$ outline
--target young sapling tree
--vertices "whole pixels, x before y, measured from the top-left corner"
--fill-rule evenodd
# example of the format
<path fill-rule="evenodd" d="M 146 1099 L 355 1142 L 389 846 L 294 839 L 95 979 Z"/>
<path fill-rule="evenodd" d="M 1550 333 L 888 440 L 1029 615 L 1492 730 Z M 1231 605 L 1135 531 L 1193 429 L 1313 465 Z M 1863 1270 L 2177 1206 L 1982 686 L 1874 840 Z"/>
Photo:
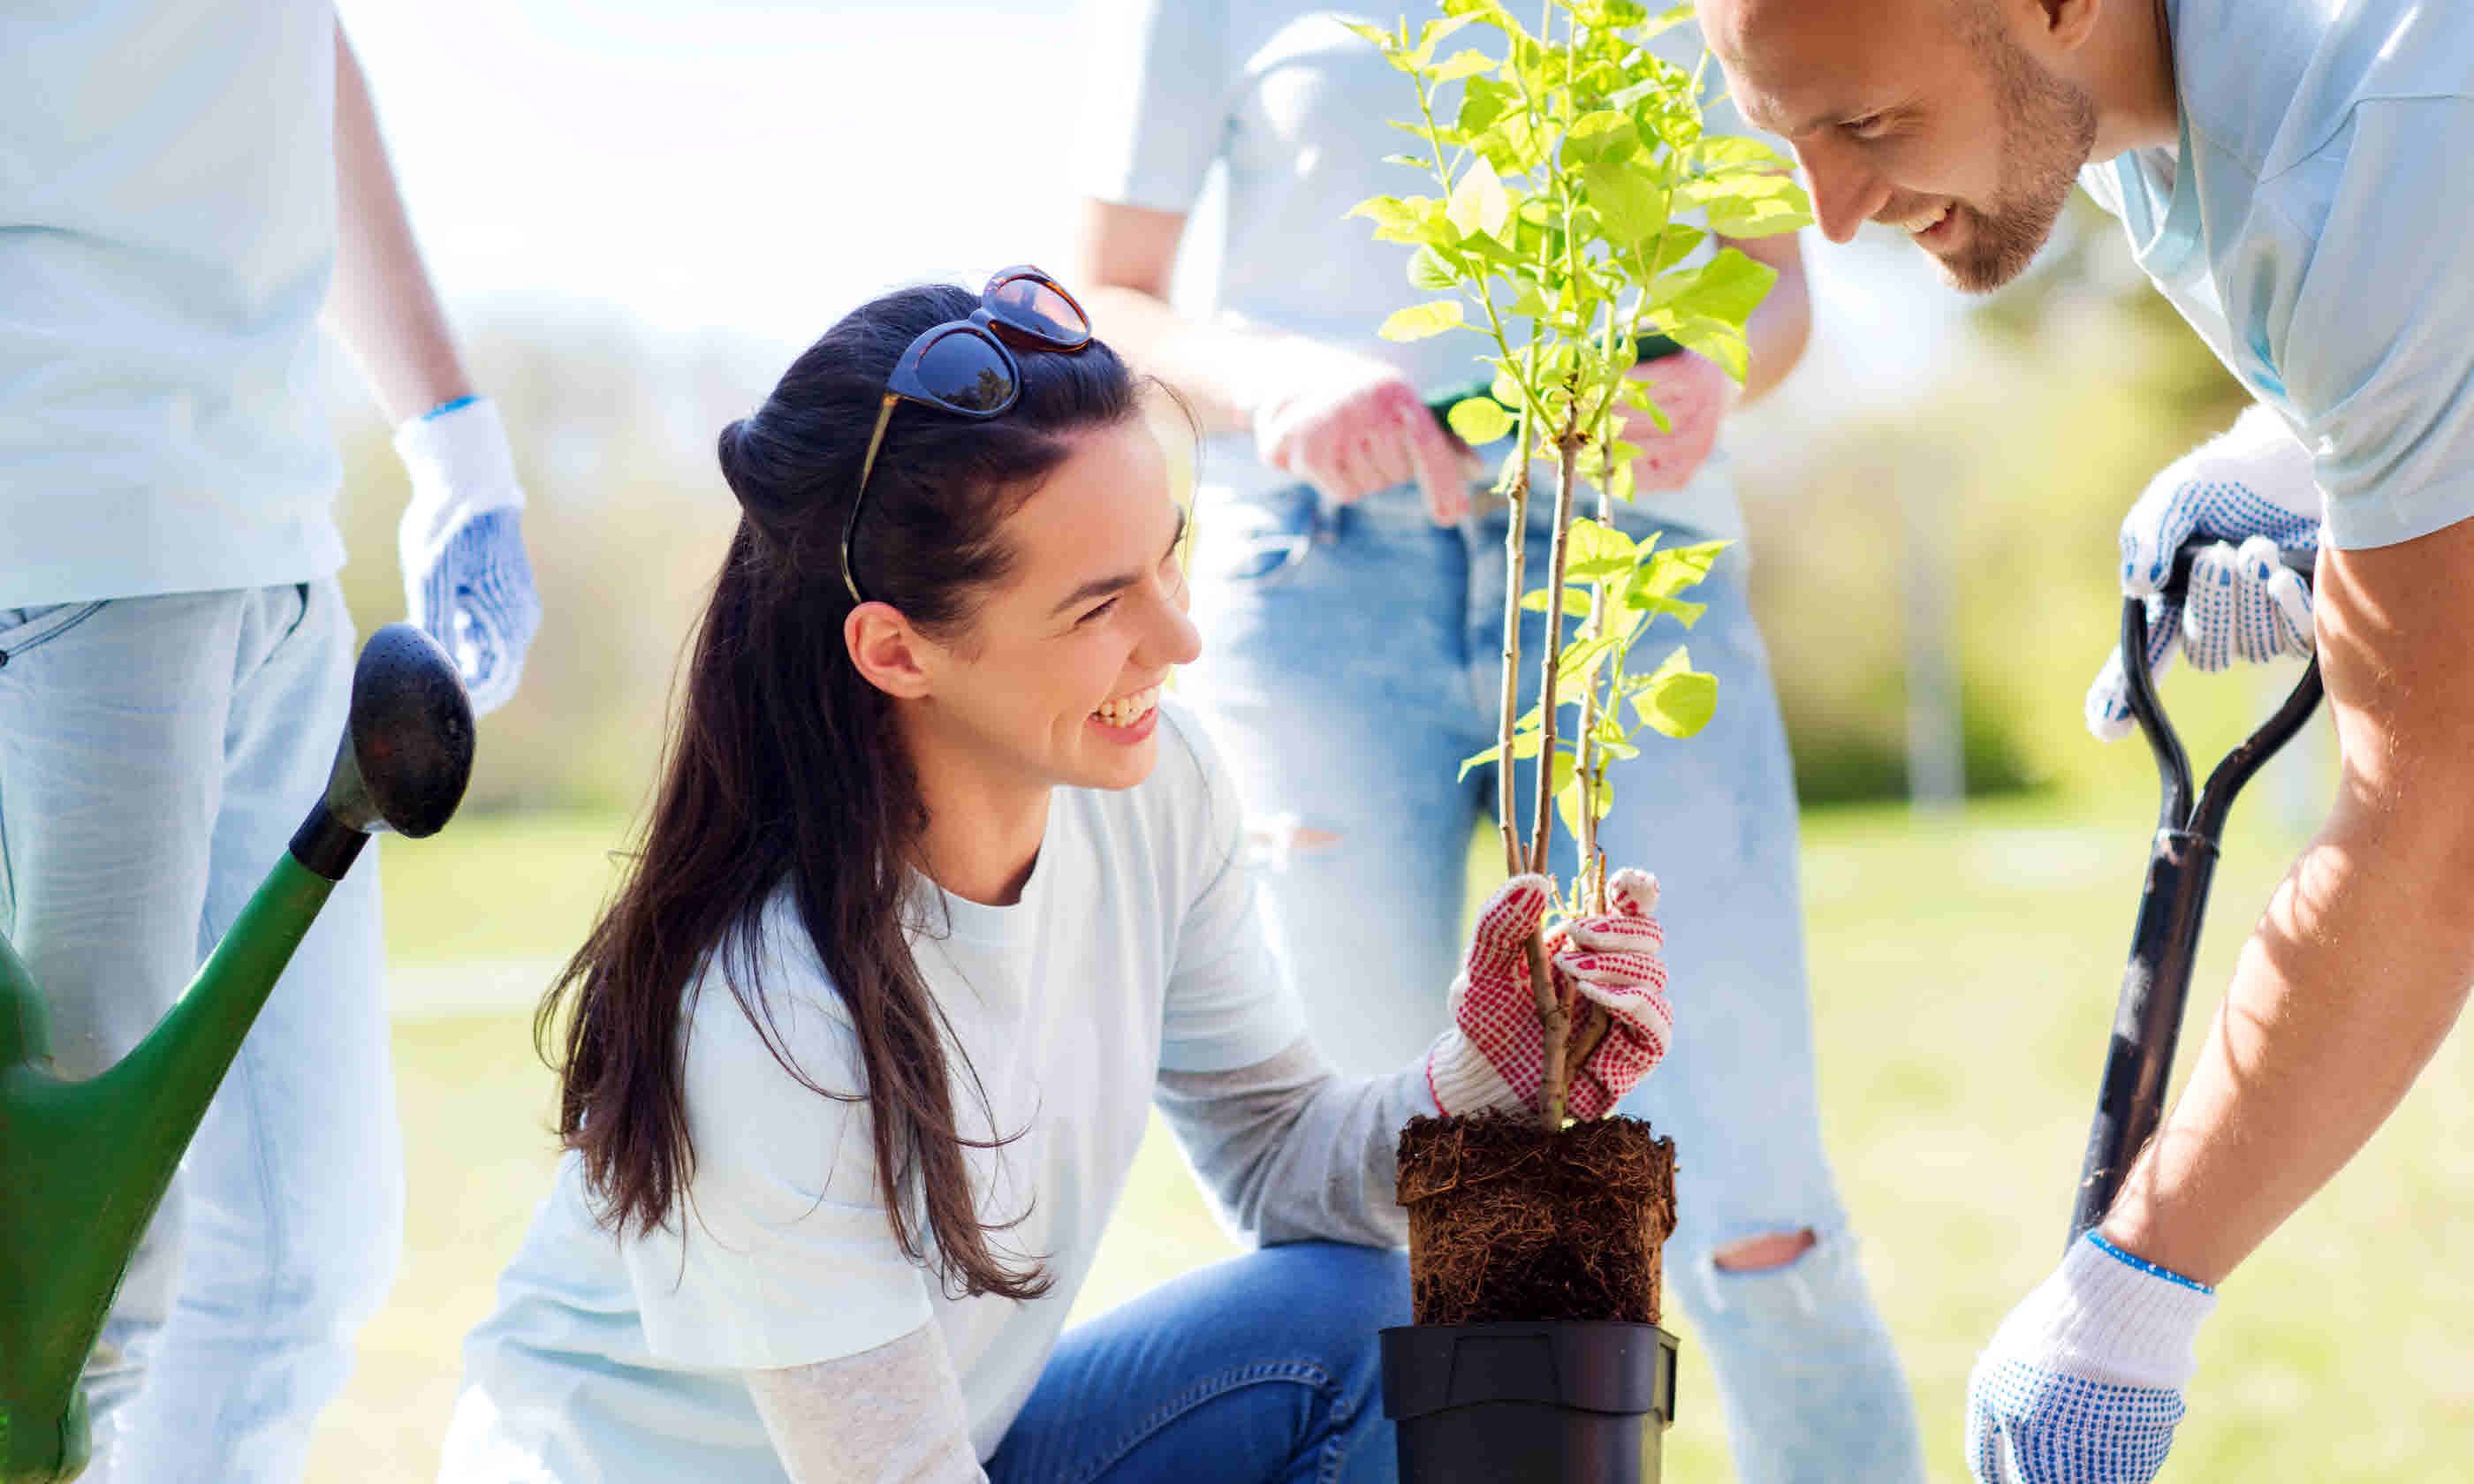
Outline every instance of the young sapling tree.
<path fill-rule="evenodd" d="M 1578 873 L 1555 909 L 1565 918 L 1603 912 L 1606 871 L 1596 827 L 1613 805 L 1610 765 L 1639 755 L 1641 730 L 1687 738 L 1708 723 L 1716 703 L 1716 677 L 1693 670 L 1682 645 L 1645 672 L 1633 667 L 1633 648 L 1660 615 L 1690 628 L 1704 608 L 1683 596 L 1706 576 L 1725 542 L 1663 548 L 1656 535 L 1637 542 L 1614 526 L 1613 502 L 1632 498 L 1636 446 L 1620 437 L 1627 408 L 1667 431 L 1668 419 L 1634 370 L 1644 340 L 1657 335 L 1713 361 L 1740 384 L 1750 358 L 1745 327 L 1777 274 L 1724 242 L 1704 255 L 1705 243 L 1789 232 L 1810 221 L 1808 202 L 1781 156 L 1759 141 L 1706 132 L 1701 103 L 1705 66 L 1688 70 L 1655 55 L 1646 43 L 1691 14 L 1688 3 L 1654 14 L 1634 0 L 1541 0 L 1534 32 L 1499 0 L 1447 0 L 1417 29 L 1348 23 L 1413 82 L 1419 118 L 1397 123 L 1423 151 L 1388 158 L 1429 175 L 1437 194 L 1378 196 L 1357 205 L 1381 240 L 1411 244 L 1410 281 L 1441 297 L 1392 315 L 1381 329 L 1390 340 L 1475 332 L 1489 383 L 1449 407 L 1448 425 L 1473 447 L 1511 438 L 1494 489 L 1510 509 L 1498 743 L 1462 765 L 1498 764 L 1497 817 L 1508 872 L 1546 872 L 1558 816 L 1577 845 Z M 1569 1068 L 1584 1064 L 1609 1027 L 1594 1006 L 1577 1027 L 1546 969 L 1542 930 L 1527 949 L 1545 1041 L 1544 1128 L 1564 1127 Z M 1523 593 L 1533 466 L 1542 457 L 1555 469 L 1546 585 Z M 1545 614 L 1536 705 L 1517 710 L 1522 611 Z M 1524 832 L 1513 763 L 1534 760 L 1535 786 Z M 1582 484 L 1597 491 L 1594 518 L 1575 515 Z"/>

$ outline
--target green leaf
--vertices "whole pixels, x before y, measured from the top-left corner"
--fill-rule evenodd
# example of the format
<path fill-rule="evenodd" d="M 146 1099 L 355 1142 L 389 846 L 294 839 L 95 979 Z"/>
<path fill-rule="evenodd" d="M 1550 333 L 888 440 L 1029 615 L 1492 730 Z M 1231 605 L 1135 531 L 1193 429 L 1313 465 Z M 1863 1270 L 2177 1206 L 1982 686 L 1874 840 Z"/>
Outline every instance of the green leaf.
<path fill-rule="evenodd" d="M 1694 735 L 1705 727 L 1715 711 L 1718 684 L 1715 675 L 1691 671 L 1686 651 L 1680 647 L 1649 681 L 1631 696 L 1631 702 L 1643 723 L 1665 736 L 1681 739 Z"/>
<path fill-rule="evenodd" d="M 1557 791 L 1555 801 L 1558 815 L 1569 836 L 1578 841 L 1583 833 L 1580 821 L 1582 791 L 1577 779 Z"/>
<path fill-rule="evenodd" d="M 1458 299 L 1442 299 L 1402 309 L 1388 317 L 1379 329 L 1380 336 L 1388 341 L 1408 342 L 1428 338 L 1464 324 L 1464 306 Z"/>
<path fill-rule="evenodd" d="M 1666 217 L 1661 193 L 1639 170 L 1608 162 L 1591 162 L 1580 171 L 1589 205 L 1597 211 L 1611 242 L 1626 249 L 1657 235 Z"/>
<path fill-rule="evenodd" d="M 1542 730 L 1529 730 L 1516 732 L 1514 739 L 1514 757 L 1516 761 L 1536 757 L 1542 741 Z M 1497 762 L 1500 757 L 1501 749 L 1499 744 L 1464 759 L 1460 767 L 1459 778 L 1464 779 L 1476 768 Z"/>
<path fill-rule="evenodd" d="M 1750 137 L 1712 134 L 1705 135 L 1697 151 L 1699 160 L 1706 169 L 1744 169 L 1784 173 L 1794 168 L 1790 162 L 1765 142 Z"/>
<path fill-rule="evenodd" d="M 1623 635 L 1609 634 L 1579 641 L 1568 646 L 1560 658 L 1558 668 L 1558 706 L 1580 705 L 1584 697 L 1583 685 L 1593 677 L 1594 671 L 1607 656 L 1622 646 Z"/>
<path fill-rule="evenodd" d="M 1565 587 L 1563 608 L 1564 615 L 1568 617 L 1587 617 L 1591 609 L 1591 599 L 1587 587 Z M 1520 606 L 1525 611 L 1543 612 L 1547 607 L 1547 593 L 1541 588 L 1524 594 Z"/>
<path fill-rule="evenodd" d="M 1633 540 L 1622 533 L 1587 516 L 1574 519 L 1567 539 L 1565 574 L 1568 583 L 1588 584 L 1621 576 L 1634 569 L 1637 551 Z"/>
<path fill-rule="evenodd" d="M 1410 242 L 1421 241 L 1421 228 L 1433 212 L 1433 198 L 1387 196 L 1370 197 L 1351 207 L 1345 217 L 1365 216 L 1375 224 L 1377 240 Z"/>
<path fill-rule="evenodd" d="M 1705 579 L 1729 543 L 1725 541 L 1711 541 L 1660 551 L 1643 562 L 1627 585 L 1622 598 L 1628 608 L 1646 609 L 1694 586 Z"/>
<path fill-rule="evenodd" d="M 1460 285 L 1459 275 L 1432 245 L 1421 245 L 1411 257 L 1407 270 L 1408 279 L 1412 286 L 1426 291 L 1447 291 Z"/>
<path fill-rule="evenodd" d="M 1680 344 L 1718 364 L 1739 385 L 1745 380 L 1750 354 L 1741 324 L 1704 316 L 1691 316 L 1677 320 L 1664 330 Z"/>
<path fill-rule="evenodd" d="M 1652 274 L 1663 275 L 1697 250 L 1710 234 L 1701 228 L 1685 224 L 1670 222 L 1660 243 L 1657 257 L 1650 265 Z"/>
<path fill-rule="evenodd" d="M 1461 132 L 1470 134 L 1481 132 L 1520 107 L 1519 94 L 1511 84 L 1485 78 L 1472 78 L 1464 88 L 1462 105 L 1456 122 Z"/>
<path fill-rule="evenodd" d="M 1512 203 L 1492 162 L 1481 156 L 1454 186 L 1446 217 L 1464 237 L 1481 234 L 1497 236 L 1511 214 Z"/>
<path fill-rule="evenodd" d="M 1809 198 L 1791 177 L 1749 171 L 1734 171 L 1683 184 L 1677 191 L 1678 206 L 1699 206 L 1710 229 L 1721 235 L 1739 238 L 1764 236 L 1793 229 L 1810 223 Z"/>
<path fill-rule="evenodd" d="M 1407 167 L 1421 171 L 1428 171 L 1434 169 L 1434 162 L 1423 156 L 1406 154 L 1396 154 L 1384 156 L 1383 163 Z"/>
<path fill-rule="evenodd" d="M 1777 271 L 1733 248 L 1726 248 L 1694 269 L 1664 275 L 1649 297 L 1649 308 L 1668 308 L 1681 317 L 1701 316 L 1743 324 L 1765 298 L 1778 277 Z"/>
<path fill-rule="evenodd" d="M 1445 61 L 1429 69 L 1426 75 L 1431 82 L 1438 84 L 1459 82 L 1492 70 L 1499 65 L 1498 61 L 1474 49 L 1465 49 Z"/>
<path fill-rule="evenodd" d="M 1388 55 L 1401 45 L 1401 38 L 1378 26 L 1344 16 L 1336 16 L 1335 18 L 1349 31 L 1378 47 Z"/>
<path fill-rule="evenodd" d="M 1473 447 L 1483 446 L 1509 434 L 1515 426 L 1514 416 L 1492 396 L 1470 396 L 1453 405 L 1446 417 L 1452 431 Z"/>
<path fill-rule="evenodd" d="M 1598 108 L 1585 113 L 1573 120 L 1566 132 L 1568 137 L 1575 139 L 1586 139 L 1607 132 L 1630 127 L 1631 121 L 1629 114 L 1616 108 Z"/>
<path fill-rule="evenodd" d="M 1416 51 L 1420 68 L 1427 64 L 1443 41 L 1478 17 L 1474 12 L 1460 15 L 1428 19 L 1421 28 Z"/>

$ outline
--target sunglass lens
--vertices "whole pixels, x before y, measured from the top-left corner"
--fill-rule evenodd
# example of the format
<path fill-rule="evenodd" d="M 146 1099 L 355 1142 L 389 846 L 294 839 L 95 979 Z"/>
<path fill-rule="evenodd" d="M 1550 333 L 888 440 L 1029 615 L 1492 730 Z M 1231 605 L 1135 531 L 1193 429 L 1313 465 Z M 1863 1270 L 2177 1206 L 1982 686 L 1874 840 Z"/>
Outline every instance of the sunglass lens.
<path fill-rule="evenodd" d="M 1019 275 L 1003 280 L 990 288 L 982 298 L 994 314 L 1014 327 L 1035 335 L 1062 348 L 1078 347 L 1090 338 L 1090 325 L 1080 307 L 1060 290 L 1035 277 Z"/>
<path fill-rule="evenodd" d="M 937 338 L 920 354 L 915 371 L 920 385 L 934 397 L 958 411 L 994 412 L 1006 407 L 1015 393 L 1014 378 L 1007 363 L 990 341 L 974 332 L 958 329 Z"/>

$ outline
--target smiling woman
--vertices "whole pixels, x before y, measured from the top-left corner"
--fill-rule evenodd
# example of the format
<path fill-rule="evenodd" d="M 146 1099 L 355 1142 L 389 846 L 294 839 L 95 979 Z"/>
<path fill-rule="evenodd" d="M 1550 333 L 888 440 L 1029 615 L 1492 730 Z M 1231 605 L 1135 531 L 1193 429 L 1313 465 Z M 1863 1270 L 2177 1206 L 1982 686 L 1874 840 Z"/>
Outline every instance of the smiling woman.
<path fill-rule="evenodd" d="M 1463 994 L 1464 1020 L 1521 1019 L 1528 1044 L 1450 1032 L 1396 1073 L 1345 1081 L 1304 1041 L 1243 850 L 1242 811 L 1201 730 L 1160 693 L 1201 646 L 1187 614 L 1181 451 L 1107 347 L 1082 333 L 1019 335 L 1002 274 L 978 299 L 958 288 L 903 290 L 855 310 L 793 364 L 758 412 L 724 430 L 721 467 L 743 512 L 694 641 L 676 732 L 644 835 L 611 905 L 543 1006 L 539 1030 L 560 1043 L 561 1133 L 568 1146 L 551 1196 L 470 1346 L 443 1475 L 454 1480 L 1152 1478 L 1349 1480 L 1393 1476 L 1391 1426 L 1375 1403 L 1377 1328 L 1407 1318 L 1397 1129 L 1413 1114 L 1527 1107 L 1504 1065 L 1536 1058 L 1534 1018 L 1506 1016 L 1529 992 L 1495 973 Z M 1181 1281 L 1081 1330 L 1061 1334 L 1156 1100 L 1230 1218 L 1268 1249 Z M 1644 997 L 1615 968 L 1558 963 L 1576 993 Z M 1646 1069 L 1636 1061 L 1594 1073 L 1612 1089 Z"/>

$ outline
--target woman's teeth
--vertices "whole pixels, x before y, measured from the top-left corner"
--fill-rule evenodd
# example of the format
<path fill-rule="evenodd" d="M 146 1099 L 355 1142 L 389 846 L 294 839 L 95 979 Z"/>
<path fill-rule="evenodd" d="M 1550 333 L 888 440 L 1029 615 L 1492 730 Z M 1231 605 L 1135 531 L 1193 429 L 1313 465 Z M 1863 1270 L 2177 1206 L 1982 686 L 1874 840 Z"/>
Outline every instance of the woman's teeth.
<path fill-rule="evenodd" d="M 1152 711 L 1157 701 L 1160 687 L 1153 685 L 1137 692 L 1109 701 L 1099 707 L 1093 713 L 1105 724 L 1116 727 L 1128 727 L 1135 724 Z"/>

